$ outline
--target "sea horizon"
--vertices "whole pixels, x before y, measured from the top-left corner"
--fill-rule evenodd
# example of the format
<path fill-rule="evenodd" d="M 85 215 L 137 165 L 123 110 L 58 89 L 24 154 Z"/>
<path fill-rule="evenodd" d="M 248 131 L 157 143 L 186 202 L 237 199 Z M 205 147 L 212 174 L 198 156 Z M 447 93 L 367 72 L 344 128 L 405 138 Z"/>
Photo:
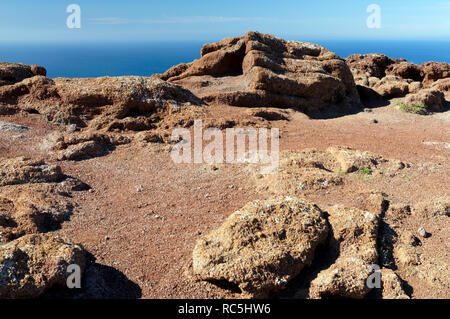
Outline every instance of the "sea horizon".
<path fill-rule="evenodd" d="M 81 77 L 122 76 L 150 76 L 157 73 L 162 73 L 173 66 L 182 63 L 187 63 L 200 58 L 200 49 L 206 43 L 215 42 L 210 40 L 184 40 L 182 41 L 113 42 L 57 43 L 0 43 L 0 62 L 35 64 L 45 67 L 49 78 L 63 77 L 72 78 Z M 403 58 L 412 63 L 421 64 L 428 61 L 445 62 L 450 62 L 450 40 L 337 40 L 327 40 L 293 39 L 299 41 L 316 43 L 338 54 L 342 59 L 352 54 L 382 53 L 392 58 Z"/>

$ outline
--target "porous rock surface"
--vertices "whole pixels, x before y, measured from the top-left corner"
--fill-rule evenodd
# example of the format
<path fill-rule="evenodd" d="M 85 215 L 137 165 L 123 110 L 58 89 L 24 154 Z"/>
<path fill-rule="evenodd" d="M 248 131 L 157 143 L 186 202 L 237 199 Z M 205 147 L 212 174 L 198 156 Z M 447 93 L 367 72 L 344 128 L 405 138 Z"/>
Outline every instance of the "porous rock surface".
<path fill-rule="evenodd" d="M 355 80 L 360 95 L 363 101 L 368 102 L 379 97 L 386 99 L 399 98 L 405 98 L 404 102 L 409 105 L 418 103 L 423 104 L 428 111 L 433 112 L 443 111 L 445 104 L 445 93 L 449 92 L 450 68 L 450 64 L 446 63 L 432 62 L 427 62 L 420 65 L 408 62 L 404 59 L 396 59 L 390 58 L 383 54 L 368 54 L 364 55 L 354 54 L 349 56 L 346 60 Z"/>
<path fill-rule="evenodd" d="M 328 268 L 320 272 L 315 279 L 311 282 L 310 293 L 311 298 L 343 297 L 348 298 L 363 298 L 370 290 L 366 282 L 367 279 L 372 272 L 371 265 L 378 264 L 378 255 L 376 243 L 379 221 L 379 216 L 367 211 L 336 205 L 326 211 L 329 215 L 328 219 L 332 229 L 332 237 L 330 241 L 330 249 L 335 250 L 337 258 L 334 263 Z"/>
<path fill-rule="evenodd" d="M 67 270 L 68 265 L 77 264 L 83 271 L 85 264 L 85 252 L 82 246 L 74 244 L 59 237 L 49 234 L 33 234 L 24 236 L 9 243 L 0 246 L 0 298 L 27 298 L 38 297 L 46 290 L 56 285 L 65 286 L 68 275 Z"/>
<path fill-rule="evenodd" d="M 126 130 L 137 131 L 155 128 L 157 123 L 165 116 L 176 110 L 195 105 L 199 106 L 203 103 L 188 91 L 176 85 L 161 80 L 155 77 L 142 77 L 134 76 L 68 79 L 64 78 L 49 79 L 43 76 L 35 76 L 16 83 L 0 87 L 0 102 L 15 106 L 15 110 L 42 114 L 51 122 L 65 125 L 74 124 L 81 128 L 88 126 L 93 129 L 110 131 L 115 130 Z"/>
<path fill-rule="evenodd" d="M 366 151 L 361 151 L 345 146 L 332 146 L 323 151 L 315 149 L 305 149 L 299 152 L 285 151 L 280 154 L 280 158 L 279 165 L 276 171 L 264 176 L 257 175 L 257 184 L 262 188 L 268 188 L 273 192 L 277 194 L 294 196 L 302 194 L 303 191 L 308 190 L 313 191 L 327 188 L 343 184 L 347 173 L 359 172 L 361 170 L 370 174 L 388 171 L 393 174 L 406 167 L 406 164 L 397 160 L 387 159 L 379 155 Z"/>
<path fill-rule="evenodd" d="M 201 280 L 223 280 L 236 284 L 245 294 L 255 297 L 266 297 L 281 290 L 287 282 L 300 273 L 303 268 L 311 263 L 317 246 L 325 241 L 328 234 L 328 226 L 320 209 L 311 202 L 287 197 L 279 197 L 266 200 L 250 202 L 241 209 L 232 214 L 220 227 L 198 240 L 193 253 L 193 266 L 194 274 Z"/>
<path fill-rule="evenodd" d="M 318 45 L 304 42 L 288 41 L 266 34 L 250 31 L 245 36 L 225 39 L 217 43 L 207 44 L 201 50 L 202 57 L 194 62 L 173 67 L 160 76 L 163 79 L 186 87 L 207 102 L 214 101 L 230 105 L 254 107 L 294 107 L 304 111 L 309 111 L 332 107 L 343 108 L 347 106 L 359 105 L 359 98 L 351 72 L 343 60 L 334 53 Z"/>
<path fill-rule="evenodd" d="M 30 183 L 56 182 L 62 179 L 63 175 L 60 166 L 48 165 L 42 161 L 38 160 L 33 160 L 22 157 L 0 161 L 0 186 Z"/>

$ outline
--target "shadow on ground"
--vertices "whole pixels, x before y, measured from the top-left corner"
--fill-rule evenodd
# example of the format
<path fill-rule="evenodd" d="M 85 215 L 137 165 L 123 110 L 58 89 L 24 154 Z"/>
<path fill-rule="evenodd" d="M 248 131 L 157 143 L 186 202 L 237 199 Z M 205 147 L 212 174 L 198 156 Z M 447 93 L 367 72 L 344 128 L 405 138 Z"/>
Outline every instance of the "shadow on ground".
<path fill-rule="evenodd" d="M 87 266 L 83 276 L 82 285 L 82 289 L 69 289 L 65 287 L 54 287 L 48 290 L 41 298 L 46 299 L 136 299 L 142 296 L 141 288 L 135 283 L 127 278 L 125 274 L 112 267 L 96 263 L 94 258 L 91 254 L 89 257 L 90 261 Z"/>
<path fill-rule="evenodd" d="M 391 103 L 373 90 L 367 87 L 359 86 L 358 84 L 358 92 L 360 96 L 361 100 L 361 104 L 359 105 L 343 109 L 335 109 L 331 108 L 318 110 L 316 111 L 306 113 L 312 119 L 331 119 L 340 117 L 350 115 L 356 114 L 362 112 L 366 109 L 369 109 L 387 106 Z"/>

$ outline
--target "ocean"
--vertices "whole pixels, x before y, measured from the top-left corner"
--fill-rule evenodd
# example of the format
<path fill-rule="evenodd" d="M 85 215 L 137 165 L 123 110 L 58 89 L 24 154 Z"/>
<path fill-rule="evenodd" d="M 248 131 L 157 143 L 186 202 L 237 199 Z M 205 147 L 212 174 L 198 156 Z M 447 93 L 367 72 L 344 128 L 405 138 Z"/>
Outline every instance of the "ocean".
<path fill-rule="evenodd" d="M 176 42 L 120 43 L 60 44 L 0 44 L 0 61 L 43 65 L 47 70 L 49 78 L 60 77 L 88 77 L 133 75 L 148 76 L 155 73 L 161 73 L 174 65 L 184 62 L 190 62 L 200 57 L 200 50 L 203 44 L 208 41 L 181 41 Z M 411 62 L 420 64 L 427 61 L 450 62 L 450 41 L 352 41 L 348 40 L 342 41 L 308 41 L 320 44 L 344 58 L 353 53 L 363 54 L 368 53 L 382 53 L 394 58 L 404 58 Z"/>

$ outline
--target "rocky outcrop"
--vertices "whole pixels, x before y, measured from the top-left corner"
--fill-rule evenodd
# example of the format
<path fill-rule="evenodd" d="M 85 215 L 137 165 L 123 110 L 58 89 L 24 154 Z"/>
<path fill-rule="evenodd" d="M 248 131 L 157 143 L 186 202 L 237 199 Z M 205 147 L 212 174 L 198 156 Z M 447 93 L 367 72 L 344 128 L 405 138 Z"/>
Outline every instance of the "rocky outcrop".
<path fill-rule="evenodd" d="M 354 54 L 349 56 L 346 60 L 347 64 L 353 73 L 354 75 L 360 74 L 364 75 L 368 77 L 375 77 L 380 79 L 386 76 L 386 71 L 388 67 L 394 64 L 400 60 L 395 60 L 390 58 L 383 54 L 368 54 L 364 55 Z"/>
<path fill-rule="evenodd" d="M 135 131 L 151 129 L 166 116 L 172 113 L 194 105 L 198 106 L 203 103 L 188 91 L 176 85 L 161 80 L 155 77 L 135 77 L 131 76 L 72 79 L 58 78 L 53 80 L 42 76 L 35 76 L 14 84 L 0 87 L 0 102 L 15 106 L 17 110 L 44 115 L 51 122 L 65 125 L 74 124 L 81 128 L 87 126 L 94 129 L 110 131 L 117 130 L 126 130 Z"/>
<path fill-rule="evenodd" d="M 328 226 L 320 209 L 311 202 L 287 197 L 280 197 L 261 201 L 256 201 L 249 203 L 234 213 L 217 229 L 198 240 L 193 253 L 193 267 L 194 273 L 199 279 L 206 280 L 226 281 L 236 284 L 246 294 L 253 297 L 266 297 L 278 292 L 306 266 L 311 263 L 317 246 L 325 241 L 328 234 Z"/>
<path fill-rule="evenodd" d="M 344 183 L 346 174 L 350 173 L 375 174 L 381 174 L 388 171 L 392 175 L 408 165 L 397 160 L 386 159 L 379 155 L 370 152 L 357 150 L 343 146 L 334 146 L 322 151 L 315 149 L 306 149 L 299 152 L 287 151 L 281 153 L 278 169 L 273 173 L 262 176 L 258 174 L 256 182 L 261 189 L 268 189 L 276 194 L 294 196 L 298 196 L 304 193 L 304 191 L 314 191 L 340 185 Z"/>
<path fill-rule="evenodd" d="M 49 165 L 42 161 L 32 160 L 21 158 L 8 159 L 0 161 L 0 298 L 32 298 L 40 296 L 44 291 L 55 285 L 66 285 L 67 267 L 73 264 L 77 264 L 82 272 L 85 264 L 85 252 L 82 247 L 55 236 L 49 232 L 57 229 L 63 221 L 67 220 L 74 207 L 71 197 L 72 191 L 83 190 L 87 188 L 85 184 L 76 179 L 64 175 L 59 166 Z"/>
<path fill-rule="evenodd" d="M 422 63 L 422 68 L 424 76 L 424 83 L 432 83 L 438 80 L 450 78 L 450 64 L 446 63 L 431 62 L 427 62 L 423 64 Z"/>
<path fill-rule="evenodd" d="M 354 105 L 359 105 L 359 99 L 351 73 L 344 61 L 335 54 L 316 44 L 283 40 L 269 35 L 256 32 L 248 32 L 244 37 L 227 38 L 217 43 L 207 44 L 202 48 L 200 59 L 188 64 L 178 65 L 159 76 L 163 79 L 186 87 L 207 102 L 213 101 L 235 106 L 294 107 L 304 111 L 311 111 L 333 106 L 342 107 Z"/>
<path fill-rule="evenodd" d="M 68 218 L 72 212 L 74 205 L 69 196 L 72 191 L 82 190 L 88 188 L 85 184 L 76 179 L 64 176 L 59 166 L 48 165 L 42 161 L 34 161 L 23 158 L 18 158 L 0 161 L 0 173 L 2 177 L 0 187 L 0 245 L 4 243 L 15 239 L 27 234 L 33 234 L 50 231 L 58 228 L 61 223 Z"/>
<path fill-rule="evenodd" d="M 63 221 L 67 220 L 74 208 L 74 204 L 66 194 L 70 194 L 74 187 L 81 187 L 82 183 L 76 180 L 68 180 L 58 184 L 32 184 L 7 187 L 0 189 L 0 244 L 7 242 L 24 235 L 45 232 L 57 229 Z M 68 183 L 74 183 L 70 186 Z"/>
<path fill-rule="evenodd" d="M 383 269 L 379 272 L 381 273 L 382 291 L 382 296 L 381 294 L 382 299 L 410 299 L 404 290 L 400 277 L 391 269 Z"/>
<path fill-rule="evenodd" d="M 405 101 L 406 105 L 413 105 L 416 103 L 420 103 L 425 106 L 425 109 L 431 112 L 442 111 L 445 100 L 444 93 L 449 91 L 450 84 L 449 80 L 450 76 L 450 64 L 446 63 L 428 62 L 419 65 L 408 62 L 403 59 L 393 59 L 381 54 L 355 55 L 348 56 L 346 61 L 354 77 L 360 95 L 365 102 L 369 102 L 377 99 L 377 96 L 387 99 L 406 97 Z"/>
<path fill-rule="evenodd" d="M 444 106 L 445 101 L 445 97 L 444 93 L 436 89 L 425 89 L 415 94 L 409 94 L 405 99 L 405 103 L 408 105 L 413 105 L 417 103 L 424 106 L 428 111 L 432 111 L 437 112 L 442 111 Z"/>
<path fill-rule="evenodd" d="M 127 136 L 93 132 L 89 131 L 84 132 L 75 132 L 67 134 L 50 134 L 41 144 L 41 148 L 48 152 L 55 159 L 60 161 L 67 160 L 81 160 L 106 155 L 117 146 L 132 143 L 132 138 Z"/>
<path fill-rule="evenodd" d="M 63 177 L 61 169 L 59 166 L 45 164 L 43 161 L 29 159 L 22 157 L 18 158 L 8 159 L 0 161 L 0 186 L 21 184 L 30 183 L 37 183 L 56 182 L 60 181 Z"/>
<path fill-rule="evenodd" d="M 450 196 L 444 197 L 431 199 L 431 200 L 418 203 L 414 208 L 414 213 L 420 215 L 428 217 L 450 217 Z"/>
<path fill-rule="evenodd" d="M 329 215 L 328 219 L 331 225 L 332 231 L 332 237 L 330 243 L 330 249 L 335 252 L 337 258 L 333 264 L 328 268 L 320 272 L 315 279 L 311 282 L 310 293 L 310 298 L 342 297 L 349 298 L 363 298 L 370 290 L 366 282 L 373 269 L 370 266 L 378 263 L 378 254 L 376 244 L 379 220 L 379 216 L 369 212 L 337 205 L 327 210 Z"/>
<path fill-rule="evenodd" d="M 431 88 L 433 88 L 445 93 L 446 93 L 450 92 L 450 78 L 445 78 L 447 79 L 442 79 L 438 80 L 432 84 Z"/>
<path fill-rule="evenodd" d="M 0 62 L 0 86 L 13 84 L 38 75 L 42 76 L 46 76 L 46 71 L 43 67 L 35 65 L 27 65 L 19 63 L 20 64 Z"/>
<path fill-rule="evenodd" d="M 21 237 L 7 244 L 0 245 L 0 298 L 32 298 L 40 296 L 44 291 L 56 285 L 65 286 L 68 275 L 67 267 L 74 264 L 79 266 L 81 271 L 85 268 L 85 252 L 82 246 L 70 242 L 51 234 L 35 234 Z"/>

